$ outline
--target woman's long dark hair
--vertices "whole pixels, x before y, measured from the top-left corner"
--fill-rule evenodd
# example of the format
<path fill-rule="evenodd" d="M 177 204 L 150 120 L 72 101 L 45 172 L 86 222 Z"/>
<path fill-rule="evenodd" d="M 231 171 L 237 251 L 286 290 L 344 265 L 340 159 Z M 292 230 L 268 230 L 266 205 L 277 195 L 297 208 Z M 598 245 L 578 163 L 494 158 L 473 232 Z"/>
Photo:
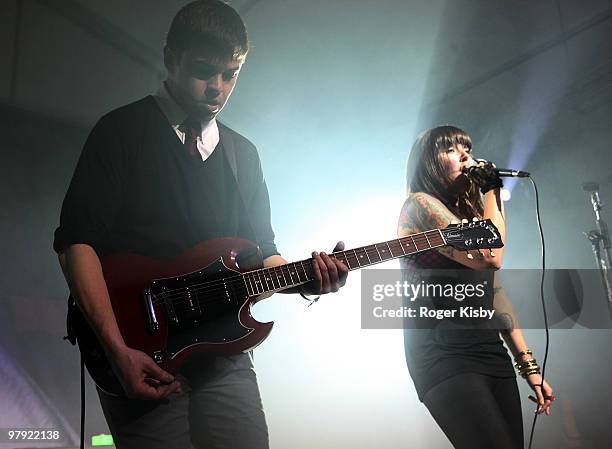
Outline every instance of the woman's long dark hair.
<path fill-rule="evenodd" d="M 422 132 L 417 138 L 411 149 L 407 163 L 406 178 L 407 193 L 423 192 L 431 195 L 438 199 L 454 214 L 459 218 L 465 218 L 469 219 L 482 216 L 484 209 L 481 195 L 477 185 L 471 181 L 468 188 L 460 192 L 453 192 L 453 180 L 447 175 L 445 166 L 441 163 L 438 156 L 439 152 L 458 144 L 471 149 L 472 145 L 471 139 L 467 133 L 461 129 L 450 125 L 442 125 Z"/>

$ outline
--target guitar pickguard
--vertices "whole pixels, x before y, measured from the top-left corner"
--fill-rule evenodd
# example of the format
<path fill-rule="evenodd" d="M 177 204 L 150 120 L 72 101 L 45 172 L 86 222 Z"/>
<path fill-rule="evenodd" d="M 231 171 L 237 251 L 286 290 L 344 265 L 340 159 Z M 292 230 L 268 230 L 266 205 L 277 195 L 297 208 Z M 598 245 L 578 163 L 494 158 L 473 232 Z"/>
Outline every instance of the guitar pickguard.
<path fill-rule="evenodd" d="M 155 298 L 157 314 L 163 314 L 167 324 L 166 352 L 157 356 L 157 361 L 171 359 L 182 350 L 195 345 L 222 344 L 238 340 L 247 336 L 253 329 L 243 325 L 239 317 L 240 309 L 248 298 L 246 287 L 239 273 L 226 267 L 221 258 L 201 270 L 174 278 L 157 279 L 151 282 L 151 292 Z"/>

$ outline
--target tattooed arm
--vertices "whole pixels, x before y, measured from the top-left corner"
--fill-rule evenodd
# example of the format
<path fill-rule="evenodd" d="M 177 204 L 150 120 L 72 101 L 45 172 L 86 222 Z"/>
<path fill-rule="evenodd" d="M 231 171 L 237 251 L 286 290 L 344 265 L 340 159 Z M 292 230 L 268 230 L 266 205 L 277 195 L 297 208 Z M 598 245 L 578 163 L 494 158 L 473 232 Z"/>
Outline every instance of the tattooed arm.
<path fill-rule="evenodd" d="M 449 211 L 444 204 L 432 196 L 421 192 L 409 195 L 402 208 L 398 225 L 398 236 L 401 237 L 438 228 L 446 228 L 450 223 L 461 221 Z M 472 250 L 473 259 L 468 259 L 466 252 L 458 251 L 448 246 L 436 249 L 443 255 L 463 265 L 477 269 L 500 269 L 503 250 L 501 248 L 494 251 L 495 256 L 491 256 L 488 250 L 483 251 L 484 256 L 479 255 L 478 251 Z M 485 209 L 485 218 L 492 218 L 486 216 L 488 211 Z M 506 238 L 504 232 L 502 239 Z"/>
<path fill-rule="evenodd" d="M 511 350 L 514 355 L 527 348 L 519 328 L 519 323 L 514 309 L 502 285 L 497 273 L 495 273 L 494 280 L 494 291 L 493 307 L 495 311 L 496 323 L 507 345 Z M 512 339 L 513 334 L 516 338 Z M 513 333 L 518 330 L 518 333 Z"/>
<path fill-rule="evenodd" d="M 519 326 L 517 318 L 511 303 L 505 292 L 499 280 L 499 276 L 495 272 L 494 287 L 494 305 L 495 314 L 501 335 L 515 359 L 526 360 L 533 357 L 526 354 L 518 356 L 519 353 L 526 351 L 528 347 L 522 332 Z M 527 377 L 526 381 L 536 394 L 538 401 L 538 408 L 536 412 L 550 414 L 550 408 L 551 404 L 554 399 L 552 387 L 543 379 L 540 374 L 532 374 Z"/>

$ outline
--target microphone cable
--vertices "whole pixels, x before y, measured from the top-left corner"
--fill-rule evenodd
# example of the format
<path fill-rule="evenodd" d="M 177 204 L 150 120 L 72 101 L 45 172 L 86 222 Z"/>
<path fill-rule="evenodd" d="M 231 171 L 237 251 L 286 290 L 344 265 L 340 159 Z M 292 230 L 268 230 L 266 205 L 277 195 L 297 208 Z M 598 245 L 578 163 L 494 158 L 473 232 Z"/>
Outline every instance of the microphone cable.
<path fill-rule="evenodd" d="M 543 313 L 545 332 L 545 352 L 541 376 L 542 382 L 534 387 L 540 386 L 543 397 L 544 395 L 543 385 L 545 378 L 545 373 L 549 350 L 549 344 L 550 340 L 548 320 L 544 294 L 544 285 L 546 264 L 545 253 L 545 244 L 543 231 L 540 214 L 539 196 L 537 186 L 535 182 L 531 176 L 528 177 L 533 186 L 535 194 L 536 210 L 536 215 L 540 238 L 541 244 L 541 259 L 542 270 L 540 286 L 540 294 Z M 528 449 L 532 448 L 534 433 L 537 420 L 539 415 L 536 407 L 536 412 L 533 419 L 530 433 Z"/>

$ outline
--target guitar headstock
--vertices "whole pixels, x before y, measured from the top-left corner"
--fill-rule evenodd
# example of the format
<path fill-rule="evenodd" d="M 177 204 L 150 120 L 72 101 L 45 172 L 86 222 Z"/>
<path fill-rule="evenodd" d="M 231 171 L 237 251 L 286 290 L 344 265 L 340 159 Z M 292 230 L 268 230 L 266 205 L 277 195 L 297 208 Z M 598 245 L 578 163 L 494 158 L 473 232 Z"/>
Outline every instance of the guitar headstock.
<path fill-rule="evenodd" d="M 484 220 L 451 224 L 441 231 L 448 245 L 450 245 L 459 250 L 466 250 L 487 249 L 500 248 L 504 246 L 498 230 L 489 218 Z"/>

